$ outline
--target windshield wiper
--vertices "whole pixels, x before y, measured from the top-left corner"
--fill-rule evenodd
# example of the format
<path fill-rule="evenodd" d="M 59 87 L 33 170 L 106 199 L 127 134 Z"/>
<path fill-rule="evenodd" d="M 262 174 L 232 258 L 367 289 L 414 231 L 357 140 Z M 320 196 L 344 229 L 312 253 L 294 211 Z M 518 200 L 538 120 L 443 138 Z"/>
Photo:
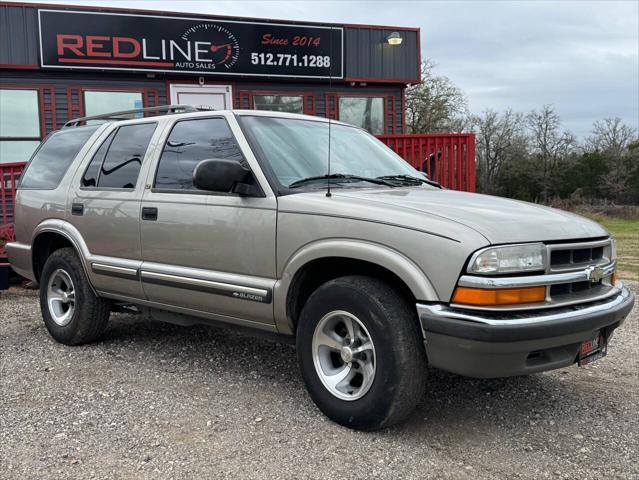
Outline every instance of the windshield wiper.
<path fill-rule="evenodd" d="M 424 178 L 416 177 L 408 175 L 386 175 L 384 176 L 376 177 L 377 179 L 388 180 L 395 180 L 411 184 L 427 184 L 439 188 L 443 188 L 438 182 L 428 179 Z"/>
<path fill-rule="evenodd" d="M 291 183 L 287 188 L 296 188 L 306 184 L 323 180 L 327 180 L 336 179 L 340 181 L 351 182 L 365 181 L 370 183 L 389 186 L 393 187 L 397 185 L 383 178 L 373 178 L 347 174 L 335 173 L 329 175 L 329 174 L 318 176 L 303 178 Z"/>

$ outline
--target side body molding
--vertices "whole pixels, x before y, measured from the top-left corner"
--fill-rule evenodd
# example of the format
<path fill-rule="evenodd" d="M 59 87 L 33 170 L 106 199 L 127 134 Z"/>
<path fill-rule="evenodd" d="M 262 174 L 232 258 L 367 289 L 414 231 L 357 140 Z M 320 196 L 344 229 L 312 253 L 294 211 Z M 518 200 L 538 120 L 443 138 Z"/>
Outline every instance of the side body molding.
<path fill-rule="evenodd" d="M 274 314 L 275 322 L 279 332 L 286 335 L 294 334 L 294 327 L 287 313 L 287 296 L 296 273 L 306 264 L 317 259 L 333 257 L 341 257 L 365 261 L 381 266 L 392 272 L 404 281 L 417 300 L 425 301 L 437 301 L 438 297 L 432 284 L 424 272 L 411 260 L 400 252 L 383 245 L 367 241 L 334 238 L 315 241 L 305 245 L 292 254 L 282 269 L 282 273 L 274 288 Z"/>

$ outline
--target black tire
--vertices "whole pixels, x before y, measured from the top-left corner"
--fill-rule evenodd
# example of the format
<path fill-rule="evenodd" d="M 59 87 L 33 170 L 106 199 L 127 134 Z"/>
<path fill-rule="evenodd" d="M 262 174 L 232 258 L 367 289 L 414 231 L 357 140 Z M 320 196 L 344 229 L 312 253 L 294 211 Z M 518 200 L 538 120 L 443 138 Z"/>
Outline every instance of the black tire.
<path fill-rule="evenodd" d="M 361 430 L 373 430 L 397 424 L 409 416 L 421 399 L 424 391 L 427 362 L 421 332 L 414 307 L 388 285 L 377 279 L 364 276 L 346 276 L 327 282 L 313 293 L 303 308 L 300 318 L 296 336 L 297 352 L 303 378 L 311 398 L 322 412 L 332 420 L 344 426 Z M 317 372 L 313 359 L 313 336 L 317 325 L 326 314 L 338 310 L 345 311 L 357 317 L 368 331 L 375 347 L 376 364 L 375 375 L 369 390 L 360 398 L 353 400 L 344 400 L 332 394 L 324 385 Z"/>
<path fill-rule="evenodd" d="M 62 248 L 52 253 L 47 260 L 43 269 L 40 280 L 40 305 L 45 325 L 52 337 L 58 342 L 68 345 L 78 345 L 96 341 L 102 334 L 107 324 L 110 313 L 110 302 L 95 295 L 89 283 L 79 258 L 73 248 Z M 48 286 L 52 275 L 59 270 L 63 270 L 71 278 L 75 293 L 74 310 L 69 322 L 64 327 L 55 322 L 49 310 L 47 299 Z"/>

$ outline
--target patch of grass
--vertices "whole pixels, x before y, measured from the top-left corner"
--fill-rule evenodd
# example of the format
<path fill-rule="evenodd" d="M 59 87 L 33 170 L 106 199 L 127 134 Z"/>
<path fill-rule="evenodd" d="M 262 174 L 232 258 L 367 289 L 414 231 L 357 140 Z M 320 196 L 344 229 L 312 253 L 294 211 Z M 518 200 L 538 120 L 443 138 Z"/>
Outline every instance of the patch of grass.
<path fill-rule="evenodd" d="M 639 219 L 623 219 L 598 215 L 594 215 L 590 217 L 601 224 L 608 229 L 617 242 L 617 248 L 618 274 L 620 278 L 625 278 L 635 280 L 639 280 Z"/>

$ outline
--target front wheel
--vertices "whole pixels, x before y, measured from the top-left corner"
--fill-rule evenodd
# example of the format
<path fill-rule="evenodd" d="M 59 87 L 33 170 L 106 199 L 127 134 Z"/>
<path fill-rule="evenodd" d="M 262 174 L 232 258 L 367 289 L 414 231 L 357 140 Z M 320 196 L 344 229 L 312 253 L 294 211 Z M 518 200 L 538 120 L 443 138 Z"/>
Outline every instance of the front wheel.
<path fill-rule="evenodd" d="M 304 381 L 313 400 L 323 413 L 341 425 L 358 429 L 369 430 L 386 427 L 400 422 L 412 412 L 423 394 L 426 365 L 422 336 L 413 307 L 388 285 L 374 278 L 362 276 L 348 276 L 327 282 L 312 294 L 302 311 L 297 332 L 297 351 Z"/>

